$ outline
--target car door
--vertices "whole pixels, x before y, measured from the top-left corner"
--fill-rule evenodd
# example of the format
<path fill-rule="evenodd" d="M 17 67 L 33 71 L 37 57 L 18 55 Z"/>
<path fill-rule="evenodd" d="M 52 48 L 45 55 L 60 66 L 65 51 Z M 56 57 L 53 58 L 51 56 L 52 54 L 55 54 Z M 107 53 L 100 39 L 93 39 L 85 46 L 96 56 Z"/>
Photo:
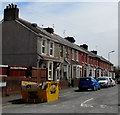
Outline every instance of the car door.
<path fill-rule="evenodd" d="M 98 81 L 97 80 L 93 78 L 94 82 L 96 87 L 99 88 L 99 84 L 100 85 Z"/>

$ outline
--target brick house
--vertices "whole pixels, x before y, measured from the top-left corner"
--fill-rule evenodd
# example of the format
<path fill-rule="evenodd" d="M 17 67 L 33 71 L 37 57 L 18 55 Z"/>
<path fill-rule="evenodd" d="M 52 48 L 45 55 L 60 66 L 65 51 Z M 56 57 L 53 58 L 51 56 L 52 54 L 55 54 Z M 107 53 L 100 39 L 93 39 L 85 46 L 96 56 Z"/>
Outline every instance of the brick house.
<path fill-rule="evenodd" d="M 112 64 L 108 61 L 102 57 L 98 56 L 97 53 L 88 51 L 88 45 L 84 44 L 80 46 L 74 44 L 74 38 L 72 37 L 63 38 L 60 36 L 54 33 L 54 29 L 52 28 L 43 28 L 39 27 L 36 23 L 31 23 L 20 18 L 19 17 L 19 10 L 17 7 L 17 5 L 11 4 L 4 9 L 4 18 L 1 22 L 2 26 L 2 64 L 5 65 L 9 65 L 32 66 L 36 67 L 47 68 L 48 70 L 48 80 L 59 81 L 67 81 L 67 83 L 73 84 L 73 86 L 78 82 L 79 77 L 91 76 L 95 77 L 102 76 L 103 74 L 107 75 L 111 75 L 113 71 L 113 64 Z M 111 72 L 107 74 L 104 73 L 107 72 Z"/>

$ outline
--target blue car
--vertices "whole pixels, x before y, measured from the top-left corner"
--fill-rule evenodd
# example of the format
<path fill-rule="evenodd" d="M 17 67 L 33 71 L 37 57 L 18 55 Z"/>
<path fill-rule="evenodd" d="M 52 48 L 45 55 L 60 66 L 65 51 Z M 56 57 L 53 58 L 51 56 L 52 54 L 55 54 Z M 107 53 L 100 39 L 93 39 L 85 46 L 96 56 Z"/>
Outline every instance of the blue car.
<path fill-rule="evenodd" d="M 97 81 L 95 81 L 97 80 L 92 77 L 82 77 L 81 79 L 80 77 L 79 85 L 78 86 L 79 90 L 91 89 L 95 91 L 98 89 L 100 89 L 100 83 Z"/>

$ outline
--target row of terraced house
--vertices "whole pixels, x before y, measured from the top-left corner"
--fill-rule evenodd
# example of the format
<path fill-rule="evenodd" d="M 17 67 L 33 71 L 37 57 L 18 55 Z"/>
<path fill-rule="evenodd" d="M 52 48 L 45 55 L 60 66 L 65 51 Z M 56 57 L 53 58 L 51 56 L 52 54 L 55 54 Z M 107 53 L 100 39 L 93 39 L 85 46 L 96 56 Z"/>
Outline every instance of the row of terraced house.
<path fill-rule="evenodd" d="M 4 9 L 4 18 L 1 22 L 2 28 L 2 65 L 6 65 L 29 66 L 43 68 L 47 68 L 48 70 L 48 80 L 58 81 L 62 80 L 66 80 L 72 85 L 73 85 L 77 82 L 80 77 L 92 76 L 94 77 L 105 76 L 109 76 L 113 77 L 114 75 L 113 68 L 113 64 L 104 58 L 98 55 L 97 56 L 97 51 L 88 51 L 88 45 L 84 44 L 80 45 L 75 44 L 75 39 L 72 37 L 66 37 L 64 38 L 54 33 L 54 29 L 52 28 L 43 28 L 39 27 L 36 23 L 31 23 L 20 18 L 19 17 L 19 8 L 17 8 L 17 5 L 11 4 Z"/>

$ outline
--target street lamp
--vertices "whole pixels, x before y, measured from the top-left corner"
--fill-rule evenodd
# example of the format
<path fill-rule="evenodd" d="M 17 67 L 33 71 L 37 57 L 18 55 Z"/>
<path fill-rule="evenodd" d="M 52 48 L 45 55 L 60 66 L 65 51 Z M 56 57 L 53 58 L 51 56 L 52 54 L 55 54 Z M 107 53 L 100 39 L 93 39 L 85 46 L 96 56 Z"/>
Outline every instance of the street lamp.
<path fill-rule="evenodd" d="M 109 52 L 108 53 L 108 61 L 110 61 L 110 53 L 112 53 L 116 51 L 111 51 Z"/>

